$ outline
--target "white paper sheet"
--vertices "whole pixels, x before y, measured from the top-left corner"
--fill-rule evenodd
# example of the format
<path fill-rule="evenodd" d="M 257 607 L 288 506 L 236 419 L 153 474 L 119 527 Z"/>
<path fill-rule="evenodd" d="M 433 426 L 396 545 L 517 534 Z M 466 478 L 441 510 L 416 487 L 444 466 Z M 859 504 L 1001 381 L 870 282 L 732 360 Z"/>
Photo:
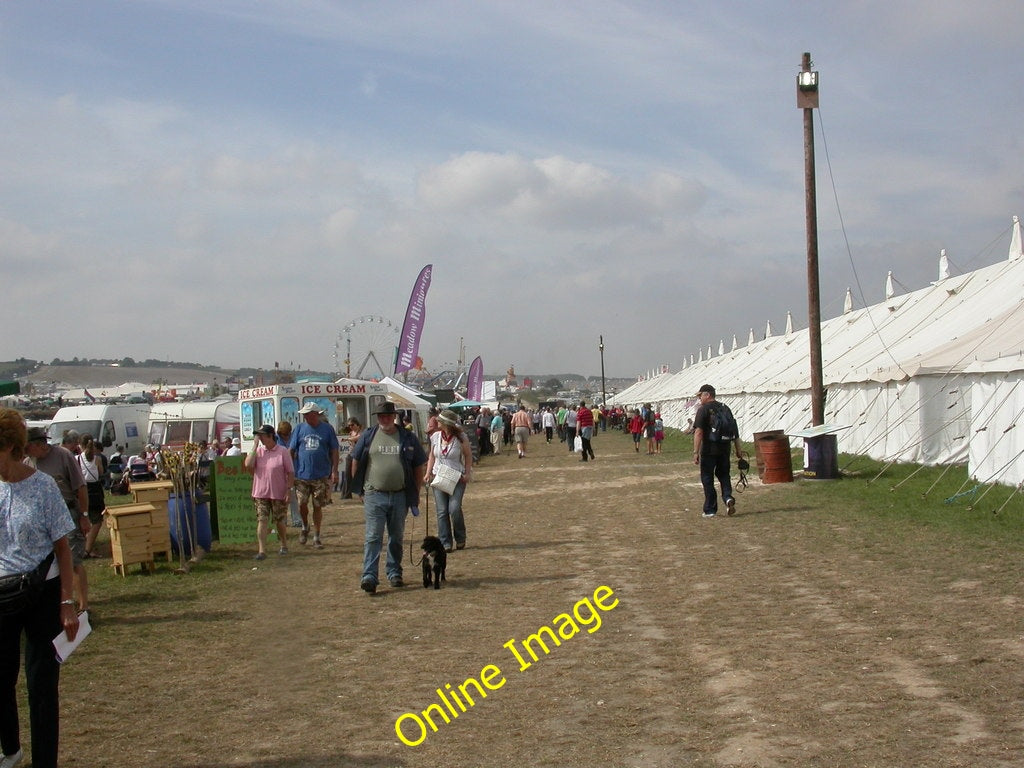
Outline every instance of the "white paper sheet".
<path fill-rule="evenodd" d="M 74 640 L 69 642 L 66 631 L 62 631 L 58 636 L 54 638 L 53 643 L 56 653 L 56 658 L 59 663 L 63 663 L 74 651 L 79 645 L 91 632 L 91 627 L 89 621 L 88 611 L 84 611 L 79 616 L 79 627 Z"/>

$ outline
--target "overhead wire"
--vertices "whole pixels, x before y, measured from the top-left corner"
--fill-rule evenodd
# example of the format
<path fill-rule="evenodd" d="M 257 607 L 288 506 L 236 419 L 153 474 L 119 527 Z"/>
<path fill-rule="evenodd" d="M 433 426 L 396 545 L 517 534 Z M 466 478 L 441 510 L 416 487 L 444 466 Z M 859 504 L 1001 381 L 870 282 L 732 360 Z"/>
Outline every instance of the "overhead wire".
<path fill-rule="evenodd" d="M 852 253 L 839 199 L 832 166 L 822 112 L 818 107 L 819 118 L 818 123 L 825 152 L 826 163 L 835 203 L 841 231 L 853 274 L 862 303 L 866 308 L 867 302 Z M 889 348 L 881 336 L 873 317 L 868 313 L 871 323 L 882 346 L 896 367 L 909 377 Z"/>

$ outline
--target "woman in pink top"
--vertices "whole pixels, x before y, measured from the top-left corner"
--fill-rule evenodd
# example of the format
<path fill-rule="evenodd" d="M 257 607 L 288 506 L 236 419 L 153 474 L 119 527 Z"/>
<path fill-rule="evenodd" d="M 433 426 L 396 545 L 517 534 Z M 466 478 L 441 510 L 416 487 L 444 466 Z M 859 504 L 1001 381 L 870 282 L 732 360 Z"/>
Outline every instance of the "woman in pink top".
<path fill-rule="evenodd" d="M 266 423 L 256 431 L 253 449 L 245 458 L 244 468 L 254 476 L 252 493 L 258 521 L 257 529 L 258 549 L 255 560 L 265 560 L 269 519 L 273 516 L 280 542 L 279 555 L 287 554 L 287 537 L 288 497 L 294 478 L 294 468 L 290 451 L 276 442 L 276 433 L 272 425 Z"/>

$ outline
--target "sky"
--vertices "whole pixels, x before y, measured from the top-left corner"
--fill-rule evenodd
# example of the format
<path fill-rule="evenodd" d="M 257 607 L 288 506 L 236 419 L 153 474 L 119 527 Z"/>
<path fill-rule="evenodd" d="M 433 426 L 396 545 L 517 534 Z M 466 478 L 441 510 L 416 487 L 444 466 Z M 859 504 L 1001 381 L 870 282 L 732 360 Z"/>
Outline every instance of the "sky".
<path fill-rule="evenodd" d="M 822 317 L 839 315 L 849 287 L 857 307 L 882 301 L 889 269 L 900 293 L 934 281 L 943 248 L 956 275 L 1006 258 L 1012 216 L 1024 214 L 1024 102 L 1019 91 L 1024 58 L 1016 0 L 970 2 L 633 1 L 541 2 L 526 0 L 343 2 L 338 0 L 8 0 L 0 4 L 0 259 L 5 290 L 0 307 L 0 359 L 153 358 L 224 366 L 339 370 L 351 337 L 352 359 L 395 345 L 415 279 L 424 265 L 434 265 L 419 353 L 429 371 L 481 356 L 487 373 L 601 373 L 600 338 L 608 377 L 633 377 L 663 365 L 675 372 L 692 358 L 784 330 L 788 311 L 798 329 L 808 318 L 803 111 L 796 106 L 796 78 L 805 50 L 820 74 L 820 106 L 814 117 Z"/>

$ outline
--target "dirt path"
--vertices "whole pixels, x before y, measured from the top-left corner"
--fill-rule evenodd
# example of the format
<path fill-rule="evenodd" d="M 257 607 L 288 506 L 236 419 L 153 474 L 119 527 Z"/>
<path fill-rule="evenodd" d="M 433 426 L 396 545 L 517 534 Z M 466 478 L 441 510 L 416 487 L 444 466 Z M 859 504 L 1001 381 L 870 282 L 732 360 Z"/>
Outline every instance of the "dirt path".
<path fill-rule="evenodd" d="M 408 587 L 367 596 L 358 589 L 362 550 L 361 506 L 354 502 L 337 503 L 328 517 L 325 549 L 270 560 L 254 571 L 247 552 L 215 559 L 181 583 L 178 600 L 152 600 L 139 576 L 132 596 L 102 603 L 102 632 L 63 677 L 65 766 L 259 766 L 263 768 L 358 766 L 1015 766 L 1024 764 L 1024 635 L 1020 565 L 996 551 L 968 554 L 926 532 L 896 540 L 891 530 L 844 519 L 841 510 L 816 509 L 813 488 L 751 485 L 733 518 L 701 520 L 695 468 L 677 452 L 654 457 L 636 453 L 619 433 L 596 437 L 597 462 L 583 464 L 560 445 L 534 439 L 529 458 L 486 457 L 466 497 L 469 548 L 451 555 L 446 588 L 436 592 L 415 586 L 417 572 L 406 564 Z M 413 748 L 400 742 L 394 726 L 401 716 L 406 740 L 418 741 L 423 710 L 430 705 L 438 729 Z M 459 716 L 443 722 L 438 688 Z M 113 646 L 132 644 L 136 652 L 104 653 L 104 632 Z M 202 569 L 223 574 L 216 591 L 208 589 Z M 407 527 L 407 536 L 423 536 L 422 518 Z M 547 656 L 537 642 L 523 643 L 534 632 L 549 645 Z"/>

